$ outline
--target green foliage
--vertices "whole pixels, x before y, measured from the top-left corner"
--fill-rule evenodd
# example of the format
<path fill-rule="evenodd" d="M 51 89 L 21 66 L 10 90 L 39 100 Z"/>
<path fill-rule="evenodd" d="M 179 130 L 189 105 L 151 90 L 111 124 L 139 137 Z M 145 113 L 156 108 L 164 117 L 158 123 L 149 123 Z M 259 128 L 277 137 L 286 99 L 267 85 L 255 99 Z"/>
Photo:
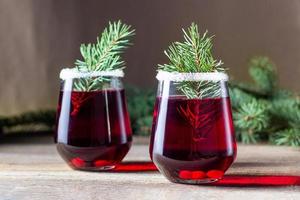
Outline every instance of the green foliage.
<path fill-rule="evenodd" d="M 169 64 L 159 64 L 157 69 L 170 72 L 192 73 L 201 72 L 215 72 L 224 71 L 224 68 L 220 67 L 223 63 L 213 58 L 212 51 L 212 37 L 209 37 L 207 31 L 200 37 L 198 26 L 193 22 L 187 30 L 183 29 L 184 38 L 184 42 L 176 42 L 172 43 L 164 53 L 169 59 Z M 178 89 L 189 98 L 202 98 L 206 96 L 217 96 L 220 92 L 217 85 L 211 82 L 200 81 L 192 83 L 190 82 L 184 82 L 178 83 Z"/>
<path fill-rule="evenodd" d="M 55 124 L 55 118 L 56 114 L 55 110 L 40 110 L 42 111 L 37 111 L 27 112 L 16 116 L 4 117 L 0 117 L 0 133 L 2 132 L 4 128 L 7 129 L 11 129 L 17 127 L 17 126 L 22 127 L 32 125 L 34 126 L 41 125 L 45 126 L 45 128 L 52 131 Z"/>
<path fill-rule="evenodd" d="M 257 134 L 266 131 L 266 130 L 270 124 L 270 117 L 268 112 L 268 108 L 264 102 L 258 101 L 254 99 L 250 102 L 242 103 L 234 113 L 233 118 L 234 116 L 234 120 L 235 128 L 237 132 L 237 137 L 244 143 L 256 143 L 259 138 Z"/>
<path fill-rule="evenodd" d="M 274 99 L 273 102 L 273 109 L 272 111 L 273 115 L 285 121 L 289 124 L 294 127 L 299 127 L 300 129 L 300 101 L 297 97 L 293 98 L 289 97 L 290 98 L 286 98 Z"/>
<path fill-rule="evenodd" d="M 155 93 L 151 90 L 145 90 L 139 89 L 135 87 L 129 86 L 126 87 L 127 104 L 133 131 L 135 134 L 142 135 L 149 135 L 151 131 L 152 120 L 152 116 L 155 99 Z"/>
<path fill-rule="evenodd" d="M 262 93 L 266 94 L 270 94 L 274 91 L 277 84 L 277 79 L 275 71 L 275 67 L 273 63 L 266 57 L 256 57 L 250 60 L 249 69 L 249 73 L 252 78 L 255 82 L 257 87 Z"/>
<path fill-rule="evenodd" d="M 55 111 L 53 110 L 40 110 L 42 111 L 32 112 L 27 112 L 20 115 L 8 117 L 2 117 L 1 121 L 0 119 L 0 124 L 5 126 L 8 127 L 17 126 L 15 125 L 32 124 L 37 123 L 46 125 L 50 127 L 51 127 L 54 125 L 55 121 Z"/>
<path fill-rule="evenodd" d="M 229 93 L 232 98 L 231 99 L 231 103 L 233 108 L 239 108 L 242 104 L 246 103 L 246 104 L 251 102 L 256 99 L 255 98 L 254 96 L 242 90 L 241 89 L 230 85 L 229 89 Z"/>
<path fill-rule="evenodd" d="M 120 55 L 130 44 L 130 37 L 134 35 L 134 30 L 131 29 L 131 26 L 124 24 L 120 21 L 116 21 L 118 22 L 109 23 L 108 27 L 105 28 L 101 35 L 97 39 L 96 43 L 92 44 L 81 44 L 80 50 L 83 60 L 76 60 L 75 65 L 77 70 L 81 72 L 109 71 L 118 69 L 122 69 L 125 67 L 125 63 L 122 59 Z M 92 78 L 78 79 L 74 84 L 77 90 L 89 91 L 97 89 L 106 79 L 102 77 L 98 77 L 96 78 Z"/>
<path fill-rule="evenodd" d="M 268 140 L 272 143 L 278 145 L 283 145 L 300 146 L 300 98 L 291 92 L 277 88 L 277 76 L 274 64 L 267 57 L 256 57 L 250 60 L 249 69 L 249 73 L 254 82 L 255 83 L 239 83 L 231 84 L 230 93 L 232 103 L 234 120 L 237 138 L 244 143 L 255 143 L 261 139 Z"/>
<path fill-rule="evenodd" d="M 271 141 L 273 144 L 280 145 L 296 146 L 300 146 L 300 129 L 296 128 L 290 128 L 282 130 L 281 130 L 271 135 Z"/>
<path fill-rule="evenodd" d="M 170 62 L 167 64 L 159 65 L 159 69 L 164 71 L 173 72 L 210 72 L 222 70 L 224 69 L 220 67 L 222 64 L 221 60 L 219 62 L 214 59 L 212 53 L 212 37 L 207 37 L 207 30 L 201 37 L 198 30 L 198 26 L 193 22 L 186 32 L 183 28 L 184 38 L 184 42 L 175 42 L 170 45 L 168 49 L 163 53 L 168 57 Z"/>
<path fill-rule="evenodd" d="M 137 130 L 133 133 L 136 133 L 138 135 L 142 135 L 147 136 L 151 134 L 152 121 L 153 119 L 152 115 L 147 115 L 149 116 L 145 116 L 136 120 L 135 126 L 135 130 Z"/>
<path fill-rule="evenodd" d="M 234 83 L 233 86 L 237 87 L 245 91 L 250 94 L 254 95 L 257 97 L 261 96 L 264 97 L 270 96 L 277 92 L 278 89 L 276 88 L 277 84 L 277 76 L 275 68 L 275 65 L 268 59 L 270 58 L 259 56 L 261 57 L 255 57 L 250 60 L 249 65 L 249 74 L 252 79 L 254 82 L 254 84 L 245 82 L 239 83 Z"/>

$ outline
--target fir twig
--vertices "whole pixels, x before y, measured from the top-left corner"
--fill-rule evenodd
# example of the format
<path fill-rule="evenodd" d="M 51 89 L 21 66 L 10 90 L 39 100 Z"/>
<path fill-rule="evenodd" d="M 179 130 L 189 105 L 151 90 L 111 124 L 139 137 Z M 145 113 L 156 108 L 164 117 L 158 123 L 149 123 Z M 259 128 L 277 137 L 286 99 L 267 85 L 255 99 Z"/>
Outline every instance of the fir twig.
<path fill-rule="evenodd" d="M 213 58 L 212 51 L 212 37 L 209 37 L 207 31 L 201 36 L 200 35 L 198 30 L 198 26 L 194 23 L 186 30 L 182 28 L 184 37 L 184 42 L 176 42 L 172 43 L 166 51 L 163 51 L 169 60 L 169 64 L 159 64 L 157 69 L 170 72 L 197 73 L 204 72 L 215 72 L 224 71 L 224 68 L 220 67 L 223 63 Z M 178 83 L 178 89 L 189 98 L 202 98 L 206 96 L 214 97 L 220 95 L 219 86 L 214 83 L 206 81 L 202 81 L 193 83 L 189 82 L 184 82 Z"/>
<path fill-rule="evenodd" d="M 271 141 L 273 144 L 280 145 L 296 146 L 300 146 L 300 129 L 296 128 L 288 128 L 290 129 L 285 129 L 277 132 L 271 135 Z"/>
<path fill-rule="evenodd" d="M 252 58 L 249 63 L 249 73 L 255 84 L 245 83 L 235 83 L 234 85 L 239 88 L 249 93 L 259 97 L 267 97 L 273 94 L 275 91 L 277 84 L 277 78 L 276 74 L 275 65 L 271 62 L 269 58 L 261 56 L 257 56 L 257 57 Z"/>
<path fill-rule="evenodd" d="M 269 125 L 270 119 L 268 112 L 268 108 L 267 105 L 263 102 L 253 99 L 251 102 L 247 103 L 243 103 L 237 111 L 233 114 L 236 129 L 238 134 L 237 135 L 242 142 L 245 143 L 256 143 L 258 138 L 257 134 L 262 132 L 267 129 Z"/>
<path fill-rule="evenodd" d="M 259 139 L 269 139 L 273 144 L 282 145 L 295 145 L 300 146 L 300 99 L 291 92 L 277 88 L 277 76 L 275 66 L 267 57 L 256 57 L 250 60 L 250 67 L 249 72 L 255 84 L 245 83 L 230 83 L 230 91 L 234 114 L 234 122 L 238 138 L 245 143 L 255 143 Z M 257 102 L 249 104 L 249 101 Z"/>
<path fill-rule="evenodd" d="M 250 60 L 249 69 L 249 73 L 252 78 L 255 82 L 258 88 L 262 93 L 266 94 L 270 94 L 275 91 L 274 90 L 277 84 L 275 67 L 273 63 L 271 62 L 269 58 L 265 57 L 254 57 L 254 58 Z"/>
<path fill-rule="evenodd" d="M 119 69 L 123 69 L 125 67 L 125 63 L 122 59 L 120 55 L 127 47 L 131 44 L 129 38 L 135 34 L 135 30 L 131 29 L 131 26 L 124 24 L 119 20 L 119 21 L 111 23 L 105 28 L 101 35 L 97 39 L 96 43 L 92 44 L 81 44 L 80 50 L 83 60 L 76 60 L 75 65 L 78 71 L 83 72 L 108 71 Z M 76 90 L 90 91 L 99 88 L 99 84 L 100 84 L 107 79 L 100 77 L 95 78 L 81 79 L 74 83 Z"/>
<path fill-rule="evenodd" d="M 44 125 L 48 127 L 49 129 L 53 129 L 53 128 L 55 124 L 55 110 L 42 110 L 40 111 L 36 111 L 26 112 L 16 116 L 5 117 L 1 117 L 0 120 L 0 130 L 4 128 L 10 128 L 18 126 L 38 125 Z"/>

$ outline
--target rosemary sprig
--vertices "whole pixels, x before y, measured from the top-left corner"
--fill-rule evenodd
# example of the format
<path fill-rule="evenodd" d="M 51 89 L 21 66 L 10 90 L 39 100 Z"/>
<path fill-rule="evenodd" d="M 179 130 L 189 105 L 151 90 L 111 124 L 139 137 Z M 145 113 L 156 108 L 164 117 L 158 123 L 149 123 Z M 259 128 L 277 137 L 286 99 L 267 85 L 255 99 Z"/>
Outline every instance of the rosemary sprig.
<path fill-rule="evenodd" d="M 81 44 L 80 50 L 83 60 L 76 60 L 75 65 L 76 69 L 81 72 L 109 71 L 118 69 L 122 69 L 125 67 L 125 63 L 122 59 L 120 55 L 127 47 L 131 44 L 129 38 L 135 34 L 135 30 L 130 28 L 132 27 L 123 23 L 119 20 L 119 21 L 111 23 L 105 28 L 101 35 L 97 39 L 96 43 L 92 44 Z M 83 91 L 90 91 L 98 89 L 101 84 L 108 80 L 103 77 L 92 78 L 78 79 L 74 84 L 76 90 Z"/>
<path fill-rule="evenodd" d="M 171 72 L 182 72 L 186 73 L 207 72 L 220 72 L 225 70 L 221 65 L 223 64 L 222 61 L 218 61 L 213 57 L 212 52 L 212 40 L 213 36 L 209 37 L 207 30 L 201 37 L 198 30 L 198 26 L 194 22 L 187 30 L 183 29 L 184 42 L 176 42 L 172 43 L 164 53 L 169 59 L 169 64 L 158 64 L 158 69 L 161 70 Z M 210 81 L 188 82 L 187 81 L 179 83 L 177 89 L 178 89 L 189 98 L 193 98 L 214 97 L 220 95 L 220 90 L 218 85 Z"/>

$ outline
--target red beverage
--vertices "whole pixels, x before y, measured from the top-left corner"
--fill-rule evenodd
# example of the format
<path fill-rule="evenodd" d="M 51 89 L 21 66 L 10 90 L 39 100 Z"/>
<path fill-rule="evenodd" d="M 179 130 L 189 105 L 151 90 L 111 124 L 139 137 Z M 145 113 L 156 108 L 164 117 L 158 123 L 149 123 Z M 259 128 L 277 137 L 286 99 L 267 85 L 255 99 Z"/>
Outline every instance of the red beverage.
<path fill-rule="evenodd" d="M 236 154 L 236 145 L 234 137 L 234 131 L 233 127 L 231 109 L 229 97 L 224 97 L 200 99 L 188 99 L 183 96 L 170 96 L 167 100 L 167 107 L 161 106 L 162 102 L 162 97 L 157 98 L 155 107 L 150 148 L 150 154 L 154 162 L 158 168 L 170 181 L 186 183 L 202 183 L 216 181 L 223 177 L 224 173 L 234 161 Z M 164 126 L 158 126 L 160 122 L 164 122 Z M 165 113 L 165 116 L 160 119 L 158 118 Z"/>
<path fill-rule="evenodd" d="M 57 124 L 58 124 L 55 139 L 57 143 L 57 148 L 59 153 L 66 162 L 74 169 L 87 170 L 100 170 L 111 169 L 122 160 L 129 150 L 132 140 L 130 122 L 126 106 L 124 89 L 114 89 L 88 92 L 68 91 L 63 91 L 60 93 L 58 109 Z"/>

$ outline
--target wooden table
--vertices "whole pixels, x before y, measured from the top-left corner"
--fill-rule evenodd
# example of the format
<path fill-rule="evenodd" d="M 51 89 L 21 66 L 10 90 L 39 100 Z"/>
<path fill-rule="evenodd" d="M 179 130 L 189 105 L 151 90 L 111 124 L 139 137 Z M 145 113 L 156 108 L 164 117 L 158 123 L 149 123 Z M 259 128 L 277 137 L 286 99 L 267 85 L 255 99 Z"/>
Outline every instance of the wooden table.
<path fill-rule="evenodd" d="M 72 199 L 76 200 L 117 199 L 159 199 L 170 200 L 201 199 L 205 200 L 210 199 L 237 199 L 241 200 L 252 199 L 284 199 L 284 200 L 295 199 L 300 200 L 300 154 L 299 149 L 284 147 L 278 147 L 266 145 L 239 145 L 238 150 L 238 156 L 236 162 L 228 171 L 224 180 L 214 185 L 198 186 L 177 184 L 171 183 L 160 174 L 152 169 L 149 163 L 141 172 L 121 172 L 105 173 L 74 171 L 69 168 L 62 160 L 57 153 L 51 138 L 48 136 L 39 137 L 15 139 L 5 139 L 0 146 L 0 200 L 25 200 Z M 138 138 L 126 158 L 126 162 L 124 166 L 142 162 L 149 161 L 148 150 L 148 146 L 144 139 Z"/>

